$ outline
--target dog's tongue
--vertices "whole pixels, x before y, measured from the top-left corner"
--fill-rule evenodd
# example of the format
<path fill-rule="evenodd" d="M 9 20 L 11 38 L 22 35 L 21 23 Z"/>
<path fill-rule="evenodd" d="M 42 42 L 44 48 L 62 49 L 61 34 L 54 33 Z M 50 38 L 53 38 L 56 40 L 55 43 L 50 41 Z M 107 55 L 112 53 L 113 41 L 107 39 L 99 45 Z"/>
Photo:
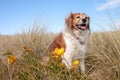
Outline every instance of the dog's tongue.
<path fill-rule="evenodd" d="M 86 29 L 86 26 L 81 26 L 81 29 L 84 29 L 82 30 Z"/>
<path fill-rule="evenodd" d="M 86 28 L 86 26 L 78 26 L 79 29 L 85 30 Z"/>

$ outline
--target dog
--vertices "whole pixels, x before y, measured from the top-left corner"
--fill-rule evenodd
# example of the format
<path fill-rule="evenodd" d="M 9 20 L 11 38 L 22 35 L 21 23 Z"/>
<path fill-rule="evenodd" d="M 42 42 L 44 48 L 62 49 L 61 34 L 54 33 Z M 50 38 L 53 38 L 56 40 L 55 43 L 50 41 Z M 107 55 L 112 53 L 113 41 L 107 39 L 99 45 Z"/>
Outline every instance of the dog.
<path fill-rule="evenodd" d="M 90 24 L 90 20 L 89 16 L 88 16 L 84 13 L 71 13 L 65 20 L 65 26 L 61 33 L 57 36 L 51 45 L 50 44 L 49 51 L 52 53 L 55 49 L 56 48 L 64 48 L 64 52 L 62 56 L 62 63 L 64 63 L 67 68 L 70 68 L 72 66 L 72 62 L 75 60 L 79 60 L 80 64 L 79 63 L 80 67 L 80 68 L 83 74 L 85 71 L 85 64 L 84 59 L 86 51 L 88 39 L 90 33 L 90 29 L 89 24 Z"/>

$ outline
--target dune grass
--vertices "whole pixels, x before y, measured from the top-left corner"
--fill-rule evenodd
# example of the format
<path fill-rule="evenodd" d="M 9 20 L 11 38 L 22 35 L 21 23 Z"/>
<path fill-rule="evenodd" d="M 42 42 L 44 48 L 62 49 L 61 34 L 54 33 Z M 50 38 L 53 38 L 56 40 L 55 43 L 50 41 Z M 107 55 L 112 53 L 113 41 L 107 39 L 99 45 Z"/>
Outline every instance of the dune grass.
<path fill-rule="evenodd" d="M 120 36 L 120 32 L 119 30 L 111 32 L 97 32 L 91 33 L 88 44 L 88 48 L 85 60 L 86 71 L 84 75 L 80 74 L 80 72 L 76 70 L 68 70 L 64 67 L 60 67 L 57 63 L 53 62 L 47 64 L 43 64 L 41 60 L 41 58 L 45 52 L 46 52 L 48 47 L 53 40 L 57 34 L 49 33 L 48 34 L 46 30 L 44 27 L 40 26 L 33 26 L 33 28 L 28 31 L 26 31 L 21 34 L 12 35 L 0 36 L 0 80 L 120 80 Z M 10 63 L 8 63 L 7 59 L 11 56 L 17 56 L 15 57 L 17 58 Z"/>

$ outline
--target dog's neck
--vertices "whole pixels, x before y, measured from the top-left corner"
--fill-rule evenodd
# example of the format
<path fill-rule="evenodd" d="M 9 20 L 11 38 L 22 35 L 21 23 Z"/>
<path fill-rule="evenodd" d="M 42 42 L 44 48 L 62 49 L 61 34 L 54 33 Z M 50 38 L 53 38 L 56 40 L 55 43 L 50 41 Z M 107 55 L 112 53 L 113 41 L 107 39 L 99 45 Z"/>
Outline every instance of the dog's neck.
<path fill-rule="evenodd" d="M 63 34 L 67 37 L 70 37 L 79 41 L 81 45 L 82 44 L 85 44 L 87 42 L 85 38 L 84 40 L 85 37 L 86 39 L 89 33 L 89 30 L 83 30 L 85 31 L 72 29 L 71 28 L 66 26 L 63 30 Z M 84 37 L 83 38 L 83 36 L 84 36 Z"/>

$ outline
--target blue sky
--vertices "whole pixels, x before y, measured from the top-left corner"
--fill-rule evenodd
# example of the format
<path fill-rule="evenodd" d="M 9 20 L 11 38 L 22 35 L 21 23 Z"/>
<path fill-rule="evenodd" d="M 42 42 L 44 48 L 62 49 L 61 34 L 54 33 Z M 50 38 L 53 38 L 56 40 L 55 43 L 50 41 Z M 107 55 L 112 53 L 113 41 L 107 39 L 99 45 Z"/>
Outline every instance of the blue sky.
<path fill-rule="evenodd" d="M 53 32 L 57 33 L 61 31 L 64 26 L 64 19 L 72 12 L 83 12 L 90 16 L 91 21 L 90 23 L 91 31 L 100 31 L 103 29 L 108 30 L 110 25 L 111 26 L 112 26 L 112 22 L 110 18 L 110 17 L 111 16 L 117 26 L 119 26 L 120 24 L 120 0 L 58 0 L 60 1 L 56 0 L 0 0 L 0 34 L 10 34 L 19 33 L 24 29 L 29 29 L 29 27 L 33 25 L 36 21 L 39 25 L 41 23 L 45 23 L 47 27 L 47 31 L 49 32 Z M 110 14 L 110 16 L 108 15 Z"/>

